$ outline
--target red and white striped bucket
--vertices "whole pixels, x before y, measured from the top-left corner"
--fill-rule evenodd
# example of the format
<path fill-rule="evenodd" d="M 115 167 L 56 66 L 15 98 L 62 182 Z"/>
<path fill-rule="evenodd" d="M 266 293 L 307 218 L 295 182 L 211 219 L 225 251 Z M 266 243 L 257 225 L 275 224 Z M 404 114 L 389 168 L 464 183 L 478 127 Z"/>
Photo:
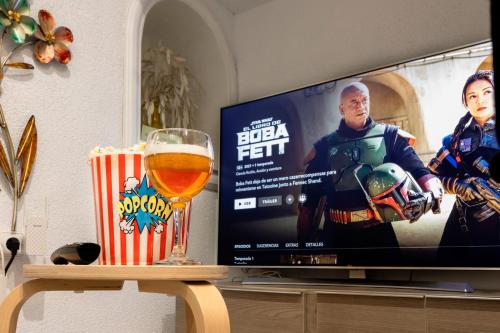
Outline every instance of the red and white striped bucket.
<path fill-rule="evenodd" d="M 167 200 L 157 193 L 146 176 L 143 159 L 143 152 L 138 151 L 116 152 L 96 149 L 89 158 L 92 172 L 97 241 L 101 248 L 99 264 L 104 265 L 150 265 L 169 256 L 173 246 L 174 239 L 173 216 Z M 182 238 L 185 248 L 187 248 L 187 233 L 189 229 L 190 203 L 186 207 L 184 229 L 182 233 Z"/>

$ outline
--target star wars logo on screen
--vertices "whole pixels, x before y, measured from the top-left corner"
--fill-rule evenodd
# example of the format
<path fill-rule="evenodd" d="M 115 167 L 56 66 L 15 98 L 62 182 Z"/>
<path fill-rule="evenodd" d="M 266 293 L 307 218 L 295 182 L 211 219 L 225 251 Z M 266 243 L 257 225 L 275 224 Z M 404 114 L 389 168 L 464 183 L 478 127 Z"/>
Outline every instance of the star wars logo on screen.
<path fill-rule="evenodd" d="M 273 118 L 265 118 L 267 119 L 257 120 L 252 122 L 249 127 L 244 127 L 242 132 L 237 132 L 238 145 L 237 149 L 238 155 L 238 161 L 242 161 L 245 157 L 249 159 L 254 159 L 273 156 L 273 152 L 277 151 L 278 155 L 283 155 L 285 152 L 285 144 L 289 142 L 289 135 L 286 127 L 286 123 L 282 123 L 281 120 L 273 120 Z"/>

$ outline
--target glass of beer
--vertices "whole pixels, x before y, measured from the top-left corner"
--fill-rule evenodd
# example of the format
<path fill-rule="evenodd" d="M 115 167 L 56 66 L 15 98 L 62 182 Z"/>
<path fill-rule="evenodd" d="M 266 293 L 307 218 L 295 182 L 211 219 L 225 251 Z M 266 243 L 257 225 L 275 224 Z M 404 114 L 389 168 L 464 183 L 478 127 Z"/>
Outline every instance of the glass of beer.
<path fill-rule="evenodd" d="M 201 263 L 186 257 L 182 239 L 181 240 L 184 220 L 184 209 L 187 203 L 204 188 L 211 175 L 213 167 L 213 149 L 210 137 L 205 133 L 195 130 L 180 128 L 169 128 L 152 131 L 148 137 L 145 150 L 145 167 L 148 178 L 159 193 L 169 200 L 173 211 L 174 229 L 174 246 L 170 256 L 164 260 L 157 262 L 157 264 L 178 265 L 188 265 L 199 264 Z"/>

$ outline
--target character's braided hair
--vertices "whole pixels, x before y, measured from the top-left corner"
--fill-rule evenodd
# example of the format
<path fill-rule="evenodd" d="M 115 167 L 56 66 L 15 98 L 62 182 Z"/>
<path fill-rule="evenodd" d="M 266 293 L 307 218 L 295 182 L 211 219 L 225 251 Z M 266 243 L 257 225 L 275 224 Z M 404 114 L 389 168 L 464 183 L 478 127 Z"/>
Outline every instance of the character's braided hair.
<path fill-rule="evenodd" d="M 486 80 L 494 87 L 493 75 L 493 71 L 489 70 L 482 70 L 475 73 L 468 78 L 465 83 L 463 88 L 462 95 L 462 101 L 463 105 L 467 108 L 466 91 L 470 84 L 476 81 L 481 80 Z M 452 154 L 456 157 L 458 150 L 458 144 L 459 138 L 465 129 L 465 127 L 469 121 L 473 117 L 468 111 L 460 120 L 456 127 L 455 127 L 450 145 Z"/>

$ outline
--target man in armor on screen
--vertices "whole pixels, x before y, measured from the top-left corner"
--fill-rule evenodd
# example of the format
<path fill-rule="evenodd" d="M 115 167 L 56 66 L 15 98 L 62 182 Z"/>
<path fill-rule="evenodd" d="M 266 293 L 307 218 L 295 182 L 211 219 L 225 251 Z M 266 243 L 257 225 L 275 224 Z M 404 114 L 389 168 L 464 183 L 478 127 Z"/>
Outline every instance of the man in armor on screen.
<path fill-rule="evenodd" d="M 369 116 L 370 106 L 369 91 L 367 86 L 357 81 L 345 87 L 341 92 L 339 108 L 342 118 L 338 129 L 317 141 L 305 158 L 306 174 L 327 170 L 328 175 L 321 183 L 304 185 L 302 191 L 308 199 L 299 206 L 299 215 L 297 223 L 298 240 L 304 242 L 320 239 L 325 241 L 325 245 L 336 248 L 399 247 L 397 239 L 390 222 L 398 220 L 406 220 L 415 221 L 428 211 L 438 212 L 443 190 L 440 181 L 428 171 L 412 147 L 416 138 L 395 126 L 377 123 Z M 323 232 L 319 235 L 319 222 L 324 215 Z"/>

